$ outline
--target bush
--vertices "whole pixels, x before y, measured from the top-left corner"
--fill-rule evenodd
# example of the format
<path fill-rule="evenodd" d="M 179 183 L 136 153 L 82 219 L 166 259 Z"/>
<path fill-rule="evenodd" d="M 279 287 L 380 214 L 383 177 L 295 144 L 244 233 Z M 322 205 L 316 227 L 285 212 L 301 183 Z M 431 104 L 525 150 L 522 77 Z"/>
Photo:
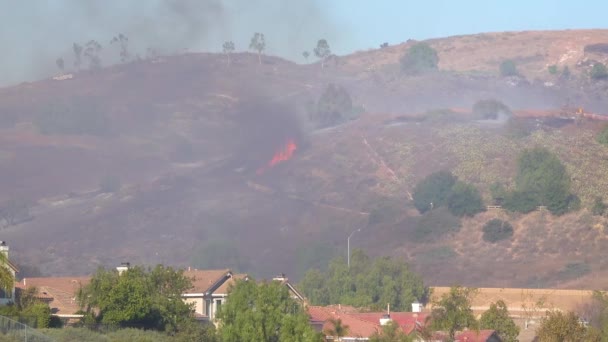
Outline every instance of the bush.
<path fill-rule="evenodd" d="M 518 74 L 516 64 L 513 60 L 507 59 L 509 60 L 504 60 L 500 65 L 500 75 L 504 77 L 511 76 L 517 76 Z"/>
<path fill-rule="evenodd" d="M 606 209 L 606 204 L 604 204 L 603 199 L 603 198 L 599 196 L 595 198 L 592 208 L 592 214 L 598 216 L 599 216 L 603 215 Z"/>
<path fill-rule="evenodd" d="M 454 185 L 450 194 L 447 200 L 447 204 L 449 209 L 452 214 L 459 217 L 466 216 L 473 216 L 485 210 L 481 196 L 478 190 L 472 185 L 459 181 Z"/>
<path fill-rule="evenodd" d="M 494 99 L 490 99 L 488 100 L 481 100 L 476 102 L 473 106 L 472 110 L 475 117 L 485 119 L 491 119 L 495 120 L 500 118 L 501 115 L 511 116 L 512 114 L 511 110 L 506 105 L 499 101 Z"/>
<path fill-rule="evenodd" d="M 590 73 L 590 77 L 595 80 L 603 79 L 608 77 L 608 71 L 606 67 L 603 63 L 596 62 L 593 66 Z"/>
<path fill-rule="evenodd" d="M 414 240 L 420 242 L 425 242 L 434 240 L 450 232 L 459 232 L 461 225 L 459 218 L 451 214 L 447 208 L 440 208 L 425 213 L 418 221 L 415 228 L 413 236 Z"/>
<path fill-rule="evenodd" d="M 569 68 L 568 66 L 564 66 L 564 67 L 561 74 L 561 78 L 565 79 L 569 79 L 571 77 L 571 73 Z"/>
<path fill-rule="evenodd" d="M 604 145 L 608 146 L 608 125 L 606 125 L 602 130 L 596 137 L 597 142 L 603 145 Z"/>
<path fill-rule="evenodd" d="M 401 69 L 405 74 L 414 75 L 438 69 L 438 65 L 439 59 L 436 51 L 426 43 L 418 43 L 411 47 L 400 59 Z"/>
<path fill-rule="evenodd" d="M 556 75 L 558 73 L 558 69 L 557 65 L 552 65 L 548 66 L 548 72 L 552 75 Z"/>
<path fill-rule="evenodd" d="M 448 171 L 441 171 L 430 174 L 417 184 L 414 189 L 413 194 L 414 205 L 421 214 L 433 208 L 439 207 L 447 203 L 447 199 L 452 190 L 452 188 L 456 182 L 456 178 Z"/>
<path fill-rule="evenodd" d="M 505 221 L 498 219 L 492 219 L 485 224 L 483 228 L 483 239 L 488 242 L 494 243 L 512 237 L 513 233 L 513 228 L 511 224 Z"/>
<path fill-rule="evenodd" d="M 333 84 L 329 84 L 319 99 L 313 119 L 316 123 L 317 127 L 329 127 L 340 123 L 353 117 L 353 104 L 349 93 L 344 87 Z"/>

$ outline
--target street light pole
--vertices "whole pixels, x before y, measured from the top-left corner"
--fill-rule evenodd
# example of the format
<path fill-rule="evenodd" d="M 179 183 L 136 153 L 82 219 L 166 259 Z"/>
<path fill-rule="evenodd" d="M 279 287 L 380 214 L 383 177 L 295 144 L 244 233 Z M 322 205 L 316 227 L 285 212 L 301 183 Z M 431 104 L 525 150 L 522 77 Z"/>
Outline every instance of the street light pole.
<path fill-rule="evenodd" d="M 349 269 L 350 267 L 350 239 L 354 234 L 355 233 L 361 230 L 360 228 L 354 231 L 348 236 L 347 241 L 347 265 Z"/>

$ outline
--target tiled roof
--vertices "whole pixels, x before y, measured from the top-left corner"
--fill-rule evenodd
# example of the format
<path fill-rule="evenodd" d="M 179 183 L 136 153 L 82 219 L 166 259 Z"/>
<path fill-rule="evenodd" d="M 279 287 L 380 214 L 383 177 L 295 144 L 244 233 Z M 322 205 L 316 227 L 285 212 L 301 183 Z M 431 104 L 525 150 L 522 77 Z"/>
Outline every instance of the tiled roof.
<path fill-rule="evenodd" d="M 234 274 L 227 280 L 218 288 L 214 291 L 214 294 L 223 295 L 227 295 L 229 288 L 235 284 L 237 280 L 242 280 L 248 278 L 248 274 Z"/>
<path fill-rule="evenodd" d="M 397 323 L 404 333 L 409 334 L 415 331 L 417 327 L 423 327 L 429 314 L 425 313 L 399 312 L 391 312 L 390 315 L 391 320 Z M 370 322 L 379 324 L 380 319 L 386 314 L 383 312 L 372 312 L 370 313 L 358 313 L 350 314 L 360 319 Z"/>
<path fill-rule="evenodd" d="M 332 323 L 328 320 L 333 319 L 340 319 L 343 325 L 348 327 L 348 333 L 346 337 L 369 337 L 380 331 L 380 327 L 379 323 L 374 323 L 361 319 L 350 313 L 346 313 L 333 307 L 308 306 L 307 308 L 311 321 L 321 322 L 325 322 L 323 326 L 323 332 L 327 331 L 333 328 Z"/>
<path fill-rule="evenodd" d="M 81 287 L 87 285 L 90 281 L 90 277 L 36 277 L 34 278 L 24 278 L 23 281 L 14 283 L 17 290 L 23 290 L 29 287 L 36 287 L 38 290 L 38 297 L 43 300 L 49 302 L 52 314 L 63 315 L 74 315 L 80 308 L 76 299 L 78 291 Z"/>
<path fill-rule="evenodd" d="M 495 334 L 495 330 L 481 330 L 479 331 L 470 330 L 462 332 L 456 334 L 456 342 L 486 342 L 491 336 Z"/>
<path fill-rule="evenodd" d="M 205 293 L 209 291 L 214 285 L 219 285 L 219 282 L 226 277 L 231 273 L 229 269 L 213 270 L 194 270 L 193 269 L 184 271 L 185 276 L 193 279 L 192 283 L 193 287 L 188 293 Z"/>

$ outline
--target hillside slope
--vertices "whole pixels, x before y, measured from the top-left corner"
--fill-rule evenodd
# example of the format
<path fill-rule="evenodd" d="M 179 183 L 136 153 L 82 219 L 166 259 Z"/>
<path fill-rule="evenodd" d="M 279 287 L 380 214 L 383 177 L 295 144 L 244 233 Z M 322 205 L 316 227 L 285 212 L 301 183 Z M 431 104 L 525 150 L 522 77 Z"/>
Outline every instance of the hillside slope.
<path fill-rule="evenodd" d="M 496 98 L 515 109 L 558 109 L 563 106 L 579 106 L 600 113 L 606 104 L 606 81 L 591 82 L 585 75 L 585 60 L 602 58 L 584 52 L 586 45 L 608 41 L 608 31 L 586 31 L 501 33 L 449 38 L 428 41 L 439 51 L 441 72 L 407 78 L 397 72 L 399 55 L 412 43 L 341 57 L 323 70 L 318 64 L 300 65 L 268 56 L 261 65 L 253 54 L 234 54 L 231 64 L 223 55 L 191 54 L 118 65 L 96 72 L 82 71 L 65 81 L 43 81 L 0 90 L 0 183 L 5 190 L 0 196 L 3 204 L 17 199 L 29 202 L 33 219 L 0 230 L 21 265 L 36 265 L 47 274 L 79 274 L 91 272 L 97 265 L 111 266 L 123 262 L 203 267 L 230 267 L 264 276 L 286 271 L 297 278 L 309 267 L 322 267 L 330 257 L 345 254 L 346 236 L 361 227 L 350 243 L 371 253 L 404 257 L 433 284 L 461 284 L 479 286 L 580 286 L 607 273 L 600 254 L 607 242 L 604 230 L 607 221 L 584 210 L 557 218 L 543 212 L 520 216 L 492 210 L 463 221 L 460 231 L 426 243 L 414 242 L 410 236 L 420 217 L 410 202 L 413 185 L 431 172 L 446 169 L 478 187 L 488 203 L 491 183 L 511 184 L 520 150 L 541 145 L 558 154 L 572 177 L 573 189 L 587 207 L 595 196 L 608 192 L 608 150 L 593 139 L 603 122 L 568 119 L 557 122 L 528 118 L 529 135 L 512 139 L 504 122 L 479 122 L 466 112 L 477 99 Z M 308 115 L 328 83 L 339 83 L 351 93 L 354 103 L 366 110 L 358 119 L 330 128 L 316 130 Z M 514 239 L 494 245 L 482 241 L 480 227 L 493 217 L 508 219 L 515 227 Z M 503 78 L 493 75 L 503 57 L 516 59 L 525 78 Z M 561 80 L 545 72 L 547 64 L 572 65 L 575 77 Z M 109 178 L 114 180 L 114 189 L 103 189 Z M 532 80 L 536 77 L 553 81 L 550 85 Z M 465 110 L 446 111 L 447 106 Z"/>

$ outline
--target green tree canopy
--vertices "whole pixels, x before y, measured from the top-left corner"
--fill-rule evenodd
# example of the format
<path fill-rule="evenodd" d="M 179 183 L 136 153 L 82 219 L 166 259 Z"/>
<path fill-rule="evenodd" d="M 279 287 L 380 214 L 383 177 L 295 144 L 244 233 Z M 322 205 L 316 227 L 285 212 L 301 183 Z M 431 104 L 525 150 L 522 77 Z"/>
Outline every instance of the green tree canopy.
<path fill-rule="evenodd" d="M 316 332 L 309 324 L 308 317 L 301 306 L 291 298 L 287 287 L 276 281 L 258 284 L 253 279 L 237 281 L 235 286 L 230 289 L 226 303 L 220 309 L 217 317 L 222 322 L 218 332 L 223 342 L 289 341 L 299 342 L 322 341 L 322 336 Z"/>
<path fill-rule="evenodd" d="M 479 328 L 471 307 L 471 301 L 477 290 L 472 288 L 468 288 L 456 286 L 451 288 L 449 293 L 444 294 L 439 300 L 433 303 L 432 310 L 430 317 L 430 328 L 436 331 L 447 331 L 450 341 L 454 340 L 456 332 L 463 330 L 464 328 L 475 329 Z"/>
<path fill-rule="evenodd" d="M 401 70 L 405 73 L 411 75 L 419 74 L 438 69 L 439 58 L 436 50 L 426 43 L 417 43 L 407 50 L 407 52 L 400 58 Z"/>
<path fill-rule="evenodd" d="M 516 187 L 516 191 L 505 200 L 505 205 L 508 209 L 526 212 L 533 210 L 532 206 L 544 205 L 554 214 L 559 215 L 568 211 L 570 203 L 573 198 L 570 193 L 570 179 L 565 167 L 558 158 L 546 148 L 535 148 L 524 150 L 518 158 L 518 172 L 515 179 Z"/>
<path fill-rule="evenodd" d="M 600 341 L 591 330 L 586 327 L 579 321 L 579 317 L 573 312 L 564 313 L 560 311 L 555 310 L 553 311 L 548 311 L 537 330 L 536 333 L 540 341 L 553 341 L 574 342 L 583 341 L 587 342 Z"/>
<path fill-rule="evenodd" d="M 331 50 L 329 45 L 326 39 L 321 39 L 317 42 L 317 46 L 313 49 L 315 56 L 321 60 L 321 67 L 324 68 L 324 64 L 327 57 L 331 55 Z"/>
<path fill-rule="evenodd" d="M 121 274 L 114 270 L 99 269 L 92 278 L 90 283 L 79 291 L 78 299 L 82 309 L 91 315 L 99 322 L 124 326 L 141 326 L 151 329 L 175 331 L 181 323 L 188 321 L 191 317 L 192 309 L 182 301 L 181 295 L 193 286 L 191 280 L 183 275 L 183 271 L 159 265 L 152 269 L 146 269 L 139 266 L 130 268 Z"/>
<path fill-rule="evenodd" d="M 518 337 L 520 329 L 509 315 L 508 309 L 504 301 L 500 300 L 491 304 L 489 309 L 483 313 L 478 324 L 480 329 L 490 329 L 495 330 L 503 342 L 518 342 Z"/>
<path fill-rule="evenodd" d="M 344 304 L 375 309 L 385 308 L 386 303 L 390 303 L 395 310 L 410 310 L 412 301 L 425 301 L 428 297 L 428 288 L 424 286 L 421 278 L 411 270 L 406 263 L 386 257 L 371 259 L 361 250 L 355 249 L 351 255 L 351 266 L 349 270 L 343 257 L 336 258 L 331 261 L 327 271 L 323 272 L 314 269 L 307 272 L 298 286 L 314 305 Z"/>
<path fill-rule="evenodd" d="M 456 179 L 450 171 L 438 171 L 427 176 L 415 186 L 413 193 L 414 206 L 415 206 L 421 214 L 433 208 L 436 208 L 446 204 L 448 197 L 452 190 L 452 188 L 456 182 Z"/>
<path fill-rule="evenodd" d="M 315 116 L 312 118 L 316 123 L 318 127 L 329 127 L 340 123 L 351 118 L 353 111 L 353 105 L 351 97 L 348 91 L 344 87 L 333 84 L 329 84 L 319 99 L 317 105 Z"/>
<path fill-rule="evenodd" d="M 590 74 L 591 78 L 596 80 L 608 78 L 608 70 L 604 64 L 599 62 L 598 62 L 593 65 L 593 66 L 590 72 Z"/>
<path fill-rule="evenodd" d="M 465 183 L 461 181 L 457 181 L 452 188 L 451 192 L 448 196 L 447 201 L 448 208 L 453 215 L 461 217 L 464 216 L 473 216 L 485 210 L 481 196 L 478 190 L 473 185 Z"/>
<path fill-rule="evenodd" d="M 249 48 L 252 50 L 257 51 L 259 64 L 261 64 L 261 55 L 265 48 L 266 47 L 265 38 L 264 34 L 256 32 L 251 38 Z"/>
<path fill-rule="evenodd" d="M 516 64 L 513 60 L 508 59 L 501 62 L 501 63 L 499 68 L 501 76 L 514 76 L 518 75 L 518 72 Z"/>
<path fill-rule="evenodd" d="M 485 224 L 483 228 L 483 238 L 485 241 L 493 243 L 502 240 L 510 238 L 513 234 L 513 229 L 512 225 L 508 222 L 498 219 L 492 219 Z"/>

